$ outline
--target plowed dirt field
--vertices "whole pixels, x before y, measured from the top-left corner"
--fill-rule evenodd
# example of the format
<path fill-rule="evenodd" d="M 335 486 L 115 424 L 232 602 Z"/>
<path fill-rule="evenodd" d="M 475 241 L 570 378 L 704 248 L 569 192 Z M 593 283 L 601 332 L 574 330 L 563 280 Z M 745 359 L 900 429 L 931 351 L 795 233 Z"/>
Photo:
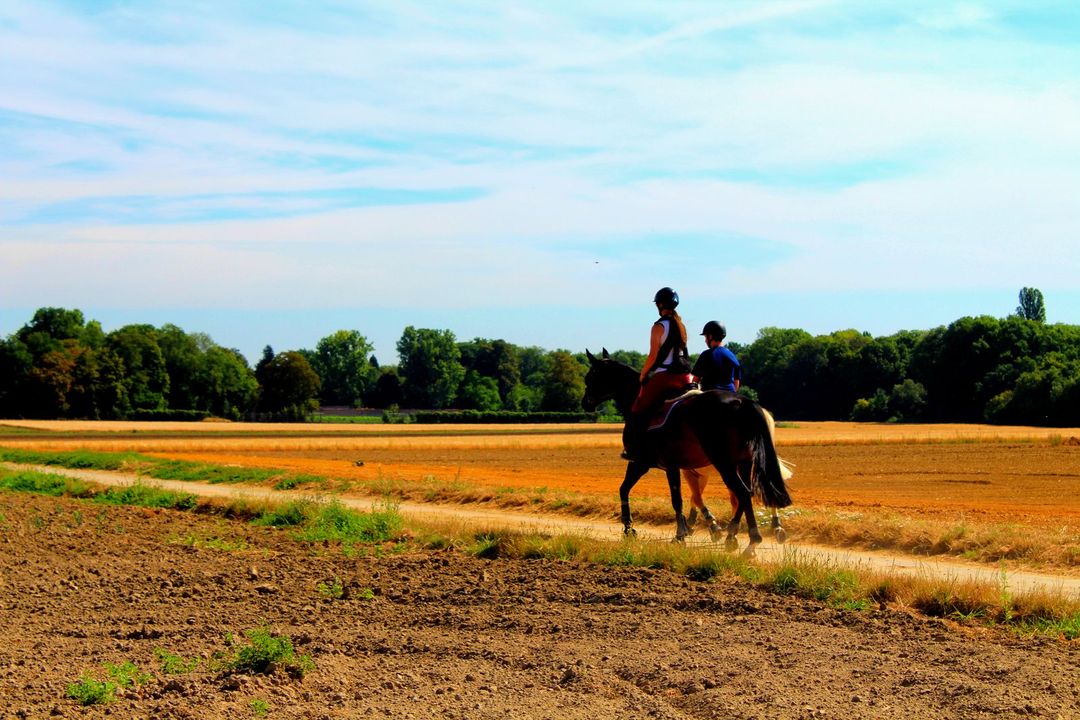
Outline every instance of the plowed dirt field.
<path fill-rule="evenodd" d="M 197 720 L 256 717 L 329 720 L 371 718 L 777 718 L 1077 718 L 1080 705 L 1080 653 L 1075 643 L 967 629 L 893 610 L 841 611 L 815 602 L 766 594 L 725 578 L 699 583 L 663 571 L 590 566 L 554 561 L 479 560 L 453 551 L 385 552 L 347 559 L 331 549 L 300 544 L 281 531 L 189 513 L 110 507 L 79 501 L 0 493 L 0 628 L 0 718 L 141 718 Z M 226 639 L 260 627 L 284 634 L 315 663 L 301 680 L 280 669 L 264 674 L 214 669 L 212 657 L 233 652 Z M 129 662 L 151 677 L 108 704 L 82 708 L 64 695 L 83 674 L 105 678 L 104 666 Z M 165 674 L 158 654 L 163 651 L 199 664 L 185 673 Z M 318 587 L 342 578 L 348 597 L 331 600 Z"/>

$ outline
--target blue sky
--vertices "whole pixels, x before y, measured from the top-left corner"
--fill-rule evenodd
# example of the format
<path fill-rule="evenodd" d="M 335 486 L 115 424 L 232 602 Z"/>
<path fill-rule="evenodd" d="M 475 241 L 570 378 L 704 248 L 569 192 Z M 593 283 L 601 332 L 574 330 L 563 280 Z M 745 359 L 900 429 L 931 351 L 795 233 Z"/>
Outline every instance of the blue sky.
<path fill-rule="evenodd" d="M 751 342 L 761 326 L 801 327 L 818 334 L 851 327 L 877 334 L 942 325 L 964 315 L 1011 313 L 1023 285 L 1043 290 L 1050 322 L 1080 323 L 1080 10 L 1077 3 L 772 0 L 765 2 L 476 3 L 250 2 L 0 2 L 0 335 L 15 331 L 41 306 L 78 307 L 110 329 L 128 322 L 174 323 L 256 357 L 263 346 L 307 348 L 337 328 L 358 329 L 373 341 L 381 362 L 395 362 L 394 344 L 405 326 L 449 328 L 462 340 L 484 335 L 547 348 L 646 348 L 654 291 L 665 284 L 677 288 L 688 325 L 721 319 L 735 341 Z"/>

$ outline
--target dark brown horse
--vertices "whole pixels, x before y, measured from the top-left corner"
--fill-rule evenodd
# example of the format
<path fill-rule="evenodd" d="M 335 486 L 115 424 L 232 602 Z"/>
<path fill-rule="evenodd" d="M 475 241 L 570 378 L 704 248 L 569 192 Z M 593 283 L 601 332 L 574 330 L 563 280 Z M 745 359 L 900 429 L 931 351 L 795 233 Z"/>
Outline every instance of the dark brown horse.
<path fill-rule="evenodd" d="M 635 535 L 629 505 L 629 492 L 647 471 L 654 467 L 665 469 L 677 525 L 676 540 L 682 540 L 691 533 L 683 511 L 680 469 L 715 468 L 736 500 L 737 506 L 727 529 L 728 540 L 733 542 L 742 516 L 746 518 L 750 544 L 746 551 L 749 555 L 761 540 L 752 506 L 752 495 L 757 495 L 766 506 L 775 509 L 792 504 L 785 483 L 785 472 L 774 448 L 770 415 L 756 403 L 743 396 L 723 391 L 708 391 L 689 395 L 674 407 L 663 426 L 646 434 L 645 458 L 629 462 L 620 490 L 621 516 L 625 535 Z M 591 365 L 585 379 L 584 409 L 592 410 L 602 401 L 612 399 L 623 417 L 627 416 L 640 387 L 638 370 L 611 359 L 605 349 L 600 359 L 586 351 Z"/>

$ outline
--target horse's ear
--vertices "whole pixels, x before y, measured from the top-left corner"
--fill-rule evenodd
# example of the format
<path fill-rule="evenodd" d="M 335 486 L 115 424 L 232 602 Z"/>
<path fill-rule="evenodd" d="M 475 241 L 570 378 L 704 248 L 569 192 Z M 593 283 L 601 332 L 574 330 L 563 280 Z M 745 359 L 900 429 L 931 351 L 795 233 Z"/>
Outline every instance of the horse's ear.
<path fill-rule="evenodd" d="M 607 360 L 610 359 L 609 352 L 605 349 L 607 348 L 602 348 L 602 355 L 603 359 Z"/>
<path fill-rule="evenodd" d="M 586 348 L 586 355 L 588 359 L 591 364 L 595 364 L 597 361 L 596 357 L 592 355 L 590 351 Z"/>

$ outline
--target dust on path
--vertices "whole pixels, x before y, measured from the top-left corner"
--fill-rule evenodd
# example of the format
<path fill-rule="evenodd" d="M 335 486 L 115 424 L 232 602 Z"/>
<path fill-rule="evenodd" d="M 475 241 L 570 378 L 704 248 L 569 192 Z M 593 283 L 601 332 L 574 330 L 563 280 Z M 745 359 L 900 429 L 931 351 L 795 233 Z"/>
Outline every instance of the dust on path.
<path fill-rule="evenodd" d="M 1080 581 L 1078 577 L 991 568 L 957 561 L 914 557 L 909 555 L 841 549 L 791 541 L 779 546 L 770 536 L 757 549 L 758 561 L 775 562 L 793 555 L 839 566 L 907 576 L 933 578 L 960 583 L 983 584 L 1001 588 L 1014 595 L 1040 591 L 1053 591 L 1070 598 L 1080 599 Z M 493 527 L 554 534 L 576 534 L 596 539 L 618 542 L 622 540 L 622 527 L 615 522 L 457 506 L 403 502 L 395 504 L 402 515 L 422 521 L 459 522 L 464 525 L 489 528 Z M 139 483 L 213 499 L 284 502 L 312 496 L 266 488 L 154 479 L 127 473 L 0 463 L 2 467 L 55 474 L 110 486 L 122 486 Z M 639 526 L 637 530 L 640 540 L 668 542 L 672 537 L 671 527 Z M 347 507 L 367 511 L 383 504 L 384 500 L 377 498 L 334 495 Z M 699 529 L 690 540 L 692 545 L 716 547 L 709 541 L 707 532 Z M 739 540 L 745 545 L 745 530 Z"/>

